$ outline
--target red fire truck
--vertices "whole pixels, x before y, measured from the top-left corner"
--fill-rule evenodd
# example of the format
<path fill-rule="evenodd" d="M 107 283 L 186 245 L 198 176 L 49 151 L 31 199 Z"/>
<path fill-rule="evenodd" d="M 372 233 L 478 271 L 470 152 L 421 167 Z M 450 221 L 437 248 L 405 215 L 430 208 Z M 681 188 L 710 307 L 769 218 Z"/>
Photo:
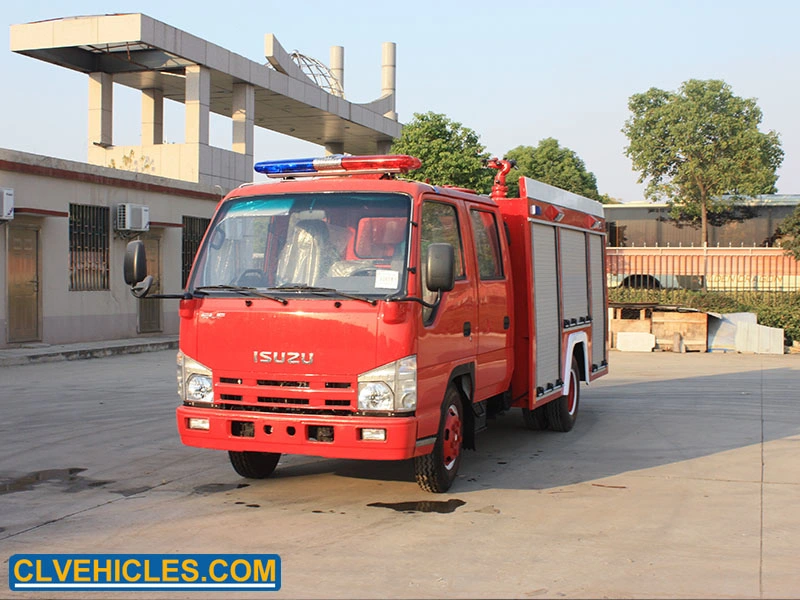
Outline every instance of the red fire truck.
<path fill-rule="evenodd" d="M 506 198 L 505 177 L 512 164 L 494 158 L 489 164 L 498 170 L 491 198 L 467 190 L 402 180 L 396 177 L 420 166 L 420 160 L 409 156 L 332 156 L 324 158 L 257 163 L 256 170 L 281 181 L 242 185 L 221 201 L 198 252 L 188 283 L 180 298 L 180 349 L 177 360 L 179 405 L 176 425 L 186 445 L 227 451 L 235 471 L 248 479 L 269 477 L 283 453 L 354 459 L 387 460 L 414 459 L 416 481 L 431 493 L 448 491 L 456 476 L 464 448 L 475 448 L 475 438 L 492 415 L 519 406 L 528 428 L 570 431 L 578 414 L 580 382 L 589 382 L 607 373 L 607 301 L 604 268 L 605 228 L 601 204 L 523 177 L 520 181 L 521 198 Z M 125 278 L 135 296 L 145 297 L 150 285 L 142 242 L 131 242 L 125 255 Z"/>

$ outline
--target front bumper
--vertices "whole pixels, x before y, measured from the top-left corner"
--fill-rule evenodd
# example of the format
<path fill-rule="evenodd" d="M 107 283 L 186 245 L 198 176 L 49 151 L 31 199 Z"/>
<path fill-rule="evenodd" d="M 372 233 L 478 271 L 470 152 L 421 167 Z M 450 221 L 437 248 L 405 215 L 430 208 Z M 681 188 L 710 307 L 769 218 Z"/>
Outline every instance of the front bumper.
<path fill-rule="evenodd" d="M 401 460 L 411 458 L 421 450 L 417 446 L 417 421 L 415 417 L 322 416 L 210 409 L 187 406 L 179 406 L 176 412 L 178 431 L 184 445 L 220 450 L 266 452 L 319 456 L 330 458 L 381 460 Z M 385 440 L 362 440 L 362 429 L 386 429 Z M 208 419 L 209 430 L 189 429 L 189 419 Z M 333 440 L 329 441 L 319 441 L 313 438 L 320 428 L 331 428 Z"/>

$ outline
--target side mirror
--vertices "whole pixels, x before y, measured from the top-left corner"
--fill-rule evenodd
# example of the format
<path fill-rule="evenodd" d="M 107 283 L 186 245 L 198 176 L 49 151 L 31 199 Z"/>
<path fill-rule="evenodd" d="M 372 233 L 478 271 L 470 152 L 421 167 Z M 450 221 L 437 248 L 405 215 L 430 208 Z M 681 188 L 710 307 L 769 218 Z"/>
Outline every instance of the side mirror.
<path fill-rule="evenodd" d="M 144 243 L 140 240 L 128 242 L 124 259 L 124 279 L 126 284 L 132 286 L 141 281 L 147 276 L 146 253 Z"/>
<path fill-rule="evenodd" d="M 427 263 L 427 278 L 426 285 L 429 290 L 435 292 L 442 292 L 453 290 L 455 279 L 455 255 L 453 245 L 446 243 L 433 243 L 428 246 Z"/>
<path fill-rule="evenodd" d="M 147 276 L 146 253 L 143 241 L 136 240 L 128 243 L 124 259 L 124 266 L 123 270 L 125 283 L 131 286 L 131 293 L 138 298 L 144 297 L 148 292 L 153 282 L 152 276 Z"/>

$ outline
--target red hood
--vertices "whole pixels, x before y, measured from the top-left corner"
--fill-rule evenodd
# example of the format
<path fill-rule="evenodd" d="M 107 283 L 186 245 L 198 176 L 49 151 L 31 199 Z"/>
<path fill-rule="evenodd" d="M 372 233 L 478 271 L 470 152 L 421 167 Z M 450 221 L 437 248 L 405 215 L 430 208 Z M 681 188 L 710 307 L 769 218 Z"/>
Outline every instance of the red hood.
<path fill-rule="evenodd" d="M 406 355 L 411 351 L 407 344 L 392 342 L 409 338 L 396 330 L 405 324 L 387 325 L 378 317 L 382 302 L 375 307 L 361 301 L 341 300 L 337 309 L 334 299 L 290 299 L 285 306 L 267 299 L 252 298 L 251 306 L 246 306 L 247 299 L 207 298 L 182 303 L 180 342 L 181 350 L 190 357 L 217 372 L 293 375 L 356 375 Z"/>

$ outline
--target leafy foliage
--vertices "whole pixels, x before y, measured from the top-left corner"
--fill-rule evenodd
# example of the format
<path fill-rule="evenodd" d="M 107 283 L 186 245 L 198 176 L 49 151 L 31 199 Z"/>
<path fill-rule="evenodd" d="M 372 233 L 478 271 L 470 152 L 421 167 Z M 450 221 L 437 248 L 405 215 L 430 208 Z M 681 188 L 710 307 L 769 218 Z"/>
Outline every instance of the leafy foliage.
<path fill-rule="evenodd" d="M 428 181 L 435 185 L 449 185 L 472 189 L 480 193 L 488 193 L 491 189 L 494 171 L 484 168 L 483 163 L 489 156 L 476 133 L 460 123 L 452 121 L 442 114 L 428 112 L 423 114 L 415 113 L 412 121 L 403 127 L 401 137 L 395 140 L 391 151 L 396 154 L 408 154 L 420 158 L 423 166 L 418 170 L 410 172 L 407 177 L 420 181 Z"/>
<path fill-rule="evenodd" d="M 525 176 L 598 201 L 606 201 L 611 200 L 606 196 L 601 196 L 598 192 L 595 175 L 587 170 L 584 162 L 575 152 L 565 147 L 561 147 L 555 138 L 544 138 L 536 147 L 528 146 L 518 146 L 506 153 L 506 158 L 515 160 L 518 168 L 511 171 L 507 178 L 510 198 L 519 195 L 518 181 L 520 177 Z"/>
<path fill-rule="evenodd" d="M 632 161 L 634 169 L 640 172 L 639 182 L 647 181 L 646 196 L 652 200 L 666 199 L 671 206 L 673 218 L 700 221 L 703 241 L 708 241 L 708 214 L 720 212 L 741 196 L 775 193 L 776 171 L 784 158 L 777 132 L 764 133 L 757 130 L 763 116 L 754 99 L 745 99 L 734 95 L 729 85 L 720 80 L 690 80 L 684 82 L 677 93 L 652 88 L 646 92 L 631 96 L 628 106 L 632 114 L 622 130 L 630 141 L 625 153 Z"/>
<path fill-rule="evenodd" d="M 780 246 L 784 248 L 788 254 L 792 255 L 795 259 L 800 260 L 800 206 L 798 206 L 791 215 L 782 221 L 779 226 L 776 233 L 780 236 Z"/>

